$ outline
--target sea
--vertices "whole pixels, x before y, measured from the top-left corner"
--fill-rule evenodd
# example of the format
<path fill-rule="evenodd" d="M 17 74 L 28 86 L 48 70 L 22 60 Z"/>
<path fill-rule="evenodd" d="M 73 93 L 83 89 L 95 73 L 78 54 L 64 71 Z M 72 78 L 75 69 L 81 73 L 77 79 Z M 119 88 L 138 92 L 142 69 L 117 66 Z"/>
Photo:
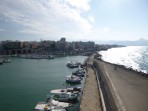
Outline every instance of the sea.
<path fill-rule="evenodd" d="M 49 59 L 39 59 L 41 60 L 35 59 L 27 59 L 15 57 L 10 58 L 13 62 L 1 65 L 0 66 L 0 111 L 34 111 L 34 109 L 37 103 L 45 101 L 46 97 L 49 93 L 50 90 L 55 89 L 64 88 L 66 87 L 65 78 L 67 75 L 71 75 L 74 69 L 70 69 L 66 67 L 67 62 L 72 61 L 84 62 L 86 58 L 86 56 L 68 56 L 64 57 L 56 57 L 58 58 L 47 60 Z M 71 111 L 79 111 L 79 102 L 75 104 L 68 110 Z M 79 86 L 83 87 L 83 81 L 82 80 L 82 84 L 78 85 Z"/>
<path fill-rule="evenodd" d="M 102 51 L 98 52 L 102 55 L 102 58 L 103 60 L 108 62 L 117 64 L 126 66 L 126 67 L 135 69 L 136 70 L 141 71 L 145 73 L 148 73 L 148 46 L 128 46 L 126 47 L 113 48 L 106 50 L 108 51 Z"/>

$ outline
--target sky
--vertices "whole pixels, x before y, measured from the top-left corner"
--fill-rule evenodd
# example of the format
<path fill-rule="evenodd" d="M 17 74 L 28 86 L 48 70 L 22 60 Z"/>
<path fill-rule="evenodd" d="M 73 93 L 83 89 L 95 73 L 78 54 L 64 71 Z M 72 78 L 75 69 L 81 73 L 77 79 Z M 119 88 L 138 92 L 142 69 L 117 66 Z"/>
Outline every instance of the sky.
<path fill-rule="evenodd" d="M 60 40 L 61 37 L 65 37 L 67 41 L 98 41 L 121 40 L 137 40 L 141 38 L 148 39 L 148 0 L 0 0 L 0 41 L 5 40 L 16 40 L 27 41 L 25 40 L 31 41 L 36 40 L 34 41 L 47 40 L 56 40 L 54 41 Z"/>

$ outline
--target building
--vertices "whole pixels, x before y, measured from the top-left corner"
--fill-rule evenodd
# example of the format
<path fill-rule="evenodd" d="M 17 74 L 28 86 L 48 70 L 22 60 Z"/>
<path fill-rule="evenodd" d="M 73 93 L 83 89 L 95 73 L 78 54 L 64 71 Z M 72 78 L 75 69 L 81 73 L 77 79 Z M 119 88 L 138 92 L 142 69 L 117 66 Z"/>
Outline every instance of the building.
<path fill-rule="evenodd" d="M 56 51 L 61 51 L 65 52 L 68 47 L 67 48 L 68 45 L 65 38 L 61 38 L 59 42 L 58 40 L 55 44 Z"/>
<path fill-rule="evenodd" d="M 66 42 L 66 37 L 65 39 L 64 37 L 60 39 L 61 44 L 62 43 Z"/>
<path fill-rule="evenodd" d="M 19 41 L 4 41 L 2 45 L 3 49 L 7 50 L 14 49 L 21 49 L 22 47 L 21 46 L 21 42 Z"/>

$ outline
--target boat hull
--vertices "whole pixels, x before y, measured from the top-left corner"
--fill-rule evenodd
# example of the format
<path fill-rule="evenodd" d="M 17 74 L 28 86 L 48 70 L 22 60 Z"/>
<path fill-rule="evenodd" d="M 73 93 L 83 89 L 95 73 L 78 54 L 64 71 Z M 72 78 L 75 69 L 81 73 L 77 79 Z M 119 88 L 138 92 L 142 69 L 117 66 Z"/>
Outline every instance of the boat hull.
<path fill-rule="evenodd" d="M 76 102 L 77 100 L 77 94 L 73 94 L 73 96 L 69 98 L 65 97 L 66 98 L 63 97 L 59 97 L 58 95 L 54 95 L 53 94 L 52 99 L 62 102 Z"/>

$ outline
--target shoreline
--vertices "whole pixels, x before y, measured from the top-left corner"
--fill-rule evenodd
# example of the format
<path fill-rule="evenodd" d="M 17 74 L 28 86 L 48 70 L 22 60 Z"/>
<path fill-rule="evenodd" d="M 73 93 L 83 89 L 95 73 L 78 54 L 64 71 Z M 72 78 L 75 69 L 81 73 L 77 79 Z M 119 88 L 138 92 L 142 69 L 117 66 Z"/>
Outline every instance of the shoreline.
<path fill-rule="evenodd" d="M 115 66 L 116 67 L 117 67 L 127 70 L 134 72 L 136 72 L 136 73 L 146 77 L 148 77 L 148 72 L 146 72 L 146 73 L 140 70 L 139 72 L 137 69 L 133 69 L 131 65 L 131 67 L 127 67 L 127 66 L 114 63 L 109 62 L 102 59 L 102 55 L 98 53 L 98 54 L 95 55 L 94 59 L 99 60 L 104 62 Z"/>
<path fill-rule="evenodd" d="M 124 69 L 128 71 L 134 72 L 142 76 L 147 77 L 148 77 L 148 73 L 142 72 L 143 71 L 139 71 L 135 69 L 134 70 L 131 66 L 130 68 L 123 65 L 121 65 L 109 62 L 102 60 L 104 62 L 115 66 L 115 67 Z M 116 68 L 116 70 L 117 70 L 117 69 Z"/>

